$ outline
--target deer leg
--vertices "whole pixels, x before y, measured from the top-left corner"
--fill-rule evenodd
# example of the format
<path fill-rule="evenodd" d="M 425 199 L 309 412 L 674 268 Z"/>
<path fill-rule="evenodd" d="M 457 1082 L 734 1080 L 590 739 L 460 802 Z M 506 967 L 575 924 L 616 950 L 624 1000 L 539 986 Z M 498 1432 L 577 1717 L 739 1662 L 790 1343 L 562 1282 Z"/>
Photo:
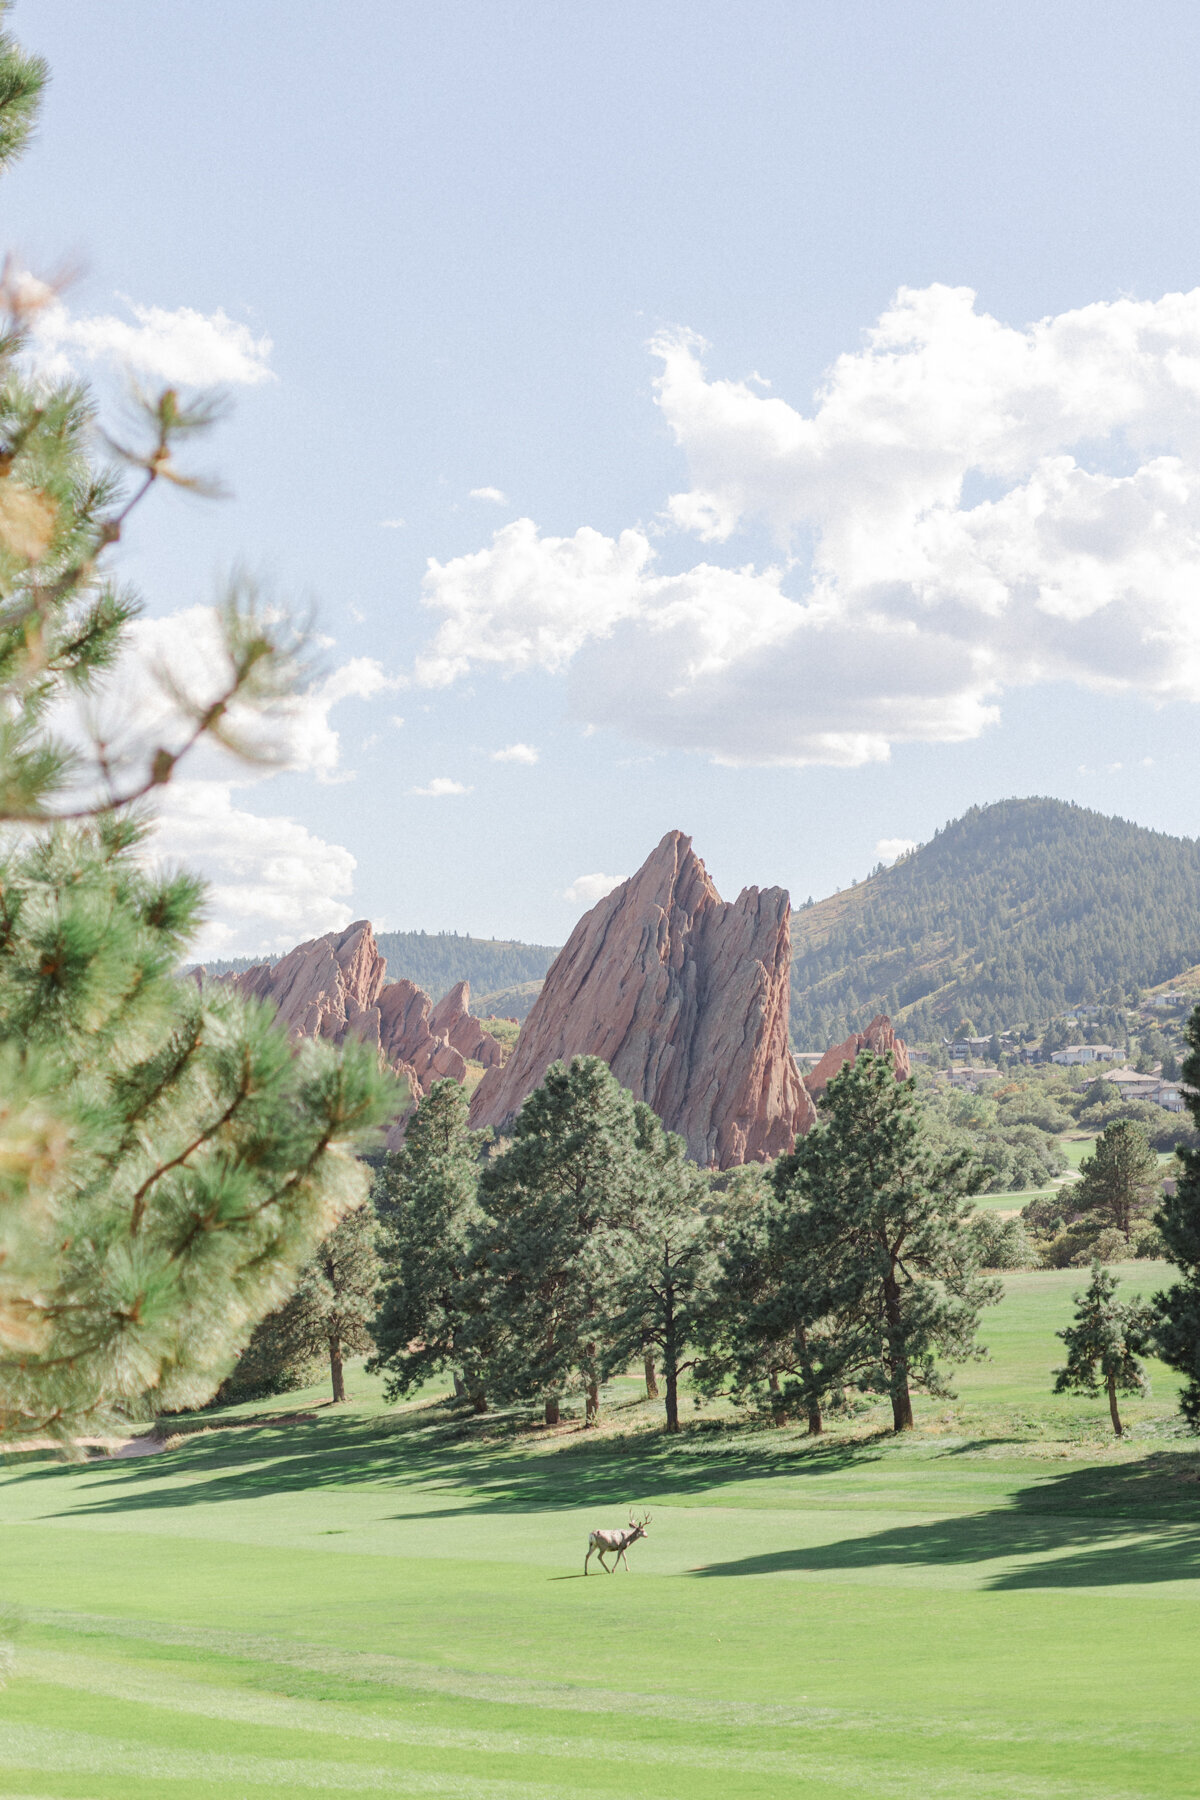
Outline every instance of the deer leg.
<path fill-rule="evenodd" d="M 585 1559 L 584 1573 L 585 1577 L 588 1575 L 588 1565 L 590 1561 L 590 1557 L 593 1551 L 594 1546 L 590 1544 Z"/>
<path fill-rule="evenodd" d="M 611 1572 L 610 1568 L 604 1561 L 604 1553 L 602 1549 L 597 1548 L 597 1555 L 600 1566 L 607 1572 Z"/>
<path fill-rule="evenodd" d="M 625 1554 L 625 1550 L 623 1546 L 618 1557 L 618 1564 L 623 1563 L 628 1573 L 629 1571 L 629 1566 Z"/>

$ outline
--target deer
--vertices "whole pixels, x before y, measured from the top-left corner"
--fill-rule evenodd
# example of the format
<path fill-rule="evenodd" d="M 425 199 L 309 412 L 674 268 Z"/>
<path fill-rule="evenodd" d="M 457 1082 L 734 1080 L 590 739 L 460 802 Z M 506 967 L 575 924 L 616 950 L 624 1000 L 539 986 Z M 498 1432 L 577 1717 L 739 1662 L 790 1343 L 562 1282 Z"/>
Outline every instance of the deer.
<path fill-rule="evenodd" d="M 619 1563 L 624 1562 L 626 1571 L 630 1572 L 626 1556 L 627 1549 L 637 1540 L 646 1536 L 652 1515 L 648 1511 L 641 1521 L 636 1521 L 631 1514 L 626 1530 L 593 1530 L 590 1535 L 587 1554 L 585 1558 L 584 1575 L 587 1576 L 590 1557 L 595 1552 L 602 1568 L 609 1573 L 614 1572 Z M 616 1561 L 611 1567 L 604 1562 L 605 1553 L 616 1555 Z"/>

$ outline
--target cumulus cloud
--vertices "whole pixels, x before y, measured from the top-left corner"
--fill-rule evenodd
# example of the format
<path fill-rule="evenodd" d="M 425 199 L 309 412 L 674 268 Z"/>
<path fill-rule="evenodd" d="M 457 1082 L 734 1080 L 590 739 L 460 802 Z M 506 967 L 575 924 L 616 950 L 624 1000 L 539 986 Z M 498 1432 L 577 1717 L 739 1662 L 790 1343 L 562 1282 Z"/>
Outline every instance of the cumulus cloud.
<path fill-rule="evenodd" d="M 268 336 L 255 337 L 247 325 L 229 318 L 222 308 L 208 314 L 186 307 L 171 310 L 128 302 L 129 319 L 113 314 L 74 315 L 60 298 L 47 304 L 35 317 L 31 348 L 35 361 L 53 375 L 63 375 L 81 363 L 112 362 L 151 378 L 186 386 L 252 385 L 274 378 L 268 365 L 273 343 Z"/>
<path fill-rule="evenodd" d="M 886 864 L 891 864 L 900 857 L 917 848 L 916 840 L 904 838 L 881 838 L 876 845 L 876 857 Z"/>
<path fill-rule="evenodd" d="M 491 753 L 491 760 L 495 762 L 513 763 L 531 766 L 539 761 L 539 751 L 534 747 L 518 742 Z"/>
<path fill-rule="evenodd" d="M 689 486 L 669 498 L 666 515 L 677 528 L 719 548 L 747 525 L 765 522 L 779 543 L 777 567 L 751 567 L 714 555 L 679 574 L 662 574 L 646 532 L 544 537 L 524 518 L 496 533 L 489 547 L 429 568 L 422 598 L 441 621 L 416 670 L 425 685 L 446 685 L 475 665 L 569 674 L 572 712 L 585 724 L 734 763 L 859 763 L 886 758 L 893 743 L 959 741 L 981 733 L 1011 686 L 1060 681 L 1159 701 L 1200 696 L 1200 290 L 1151 301 L 1096 303 L 1017 330 L 979 311 L 967 288 L 903 289 L 858 350 L 838 358 L 808 412 L 752 384 L 709 377 L 700 341 L 683 332 L 658 339 L 658 404 L 689 468 Z"/>
<path fill-rule="evenodd" d="M 507 496 L 498 488 L 491 485 L 470 490 L 470 498 L 497 504 L 507 504 Z"/>
<path fill-rule="evenodd" d="M 348 849 L 321 839 L 292 817 L 257 815 L 237 803 L 233 783 L 182 778 L 172 783 L 161 793 L 159 824 L 149 846 L 152 861 L 185 863 L 209 880 L 209 919 L 194 952 L 196 958 L 286 950 L 310 937 L 348 925 L 354 915 L 345 898 L 351 894 L 356 860 Z"/>
<path fill-rule="evenodd" d="M 472 788 L 448 777 L 433 777 L 427 786 L 410 788 L 409 793 L 414 796 L 437 798 L 466 795 L 471 792 Z"/>
<path fill-rule="evenodd" d="M 562 893 L 562 898 L 573 905 L 592 907 L 627 878 L 597 872 L 580 876 Z"/>

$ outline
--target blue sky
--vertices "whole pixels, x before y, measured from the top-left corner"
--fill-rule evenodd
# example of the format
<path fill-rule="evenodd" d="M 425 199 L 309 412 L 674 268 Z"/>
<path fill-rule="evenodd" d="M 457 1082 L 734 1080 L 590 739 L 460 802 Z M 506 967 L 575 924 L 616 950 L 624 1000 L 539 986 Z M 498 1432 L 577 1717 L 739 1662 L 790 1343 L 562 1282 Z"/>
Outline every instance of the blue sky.
<path fill-rule="evenodd" d="M 209 767 L 167 808 L 163 847 L 202 864 L 215 885 L 211 953 L 279 948 L 350 919 L 561 942 L 600 881 L 632 872 L 668 828 L 688 831 L 725 895 L 751 882 L 818 896 L 867 873 L 886 845 L 922 839 L 970 805 L 1014 793 L 1052 793 L 1175 832 L 1195 834 L 1200 522 L 1200 12 L 1184 4 L 705 4 L 350 4 L 20 0 L 12 26 L 54 69 L 40 140 L 3 190 L 5 241 L 33 271 L 80 264 L 52 345 L 111 395 L 123 357 L 147 374 L 212 373 L 229 381 L 237 409 L 207 450 L 235 493 L 219 506 L 167 498 L 139 518 L 125 556 L 165 642 L 192 647 L 223 572 L 241 560 L 321 618 L 326 672 L 288 773 L 241 784 Z"/>

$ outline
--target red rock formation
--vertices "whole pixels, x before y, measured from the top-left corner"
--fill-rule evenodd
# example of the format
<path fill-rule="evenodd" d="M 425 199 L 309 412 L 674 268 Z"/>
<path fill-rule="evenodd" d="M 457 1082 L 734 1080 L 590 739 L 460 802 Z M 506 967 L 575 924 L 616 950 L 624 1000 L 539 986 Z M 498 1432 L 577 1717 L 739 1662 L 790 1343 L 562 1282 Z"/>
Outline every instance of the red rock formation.
<path fill-rule="evenodd" d="M 501 1045 L 469 1011 L 470 987 L 468 981 L 462 981 L 439 1001 L 431 1014 L 430 1023 L 434 1033 L 445 1038 L 464 1058 L 482 1063 L 486 1069 L 500 1064 L 503 1054 Z"/>
<path fill-rule="evenodd" d="M 417 1099 L 440 1077 L 464 1081 L 468 1055 L 490 1067 L 500 1062 L 501 1046 L 468 1011 L 469 988 L 462 982 L 434 1008 L 428 995 L 406 979 L 386 985 L 386 961 L 378 952 L 370 923 L 360 920 L 346 929 L 302 944 L 274 965 L 261 964 L 228 979 L 239 991 L 273 1003 L 293 1038 L 319 1036 L 341 1043 L 351 1033 L 379 1047 L 383 1055 L 407 1077 Z"/>
<path fill-rule="evenodd" d="M 698 1164 L 724 1168 L 786 1152 L 816 1116 L 788 1043 L 790 939 L 788 895 L 781 889 L 745 889 L 735 903 L 723 903 L 687 837 L 671 831 L 639 871 L 582 918 L 551 968 L 507 1064 L 488 1070 L 472 1101 L 471 1125 L 505 1127 L 553 1062 L 582 1054 L 600 1055 L 635 1097 L 648 1103 L 670 1130 L 680 1133 Z"/>
<path fill-rule="evenodd" d="M 369 921 L 357 921 L 341 933 L 331 933 L 298 946 L 274 965 L 260 964 L 228 979 L 240 992 L 274 1003 L 280 1020 L 294 1037 L 324 1037 L 339 1042 L 352 1030 L 371 1041 L 378 1042 L 378 1016 L 375 1004 L 386 980 L 386 961 L 379 955 Z"/>
<path fill-rule="evenodd" d="M 892 1052 L 897 1080 L 906 1080 L 912 1071 L 905 1041 L 896 1037 L 888 1015 L 877 1015 L 864 1032 L 854 1034 L 844 1042 L 830 1048 L 805 1078 L 807 1088 L 814 1098 L 822 1092 L 835 1074 L 847 1063 L 853 1063 L 861 1049 L 869 1049 L 878 1053 Z"/>

